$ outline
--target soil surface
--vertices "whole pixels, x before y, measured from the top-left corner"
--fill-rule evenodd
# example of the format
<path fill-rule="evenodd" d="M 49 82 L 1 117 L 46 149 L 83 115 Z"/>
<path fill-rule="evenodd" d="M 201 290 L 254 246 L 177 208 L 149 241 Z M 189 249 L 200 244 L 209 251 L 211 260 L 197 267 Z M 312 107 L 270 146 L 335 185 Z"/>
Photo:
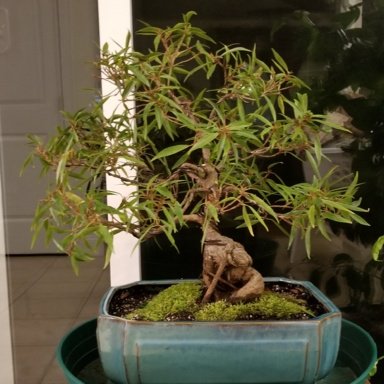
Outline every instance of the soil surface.
<path fill-rule="evenodd" d="M 109 313 L 114 316 L 124 317 L 136 309 L 142 307 L 145 303 L 162 290 L 168 287 L 167 285 L 137 285 L 132 287 L 121 289 L 116 292 L 111 301 L 109 309 Z M 316 316 L 318 316 L 327 312 L 326 308 L 302 286 L 284 282 L 267 282 L 265 286 L 266 290 L 292 296 L 297 299 L 303 300 L 306 304 L 307 308 L 311 310 Z M 169 321 L 193 321 L 195 317 L 190 313 L 179 313 L 177 314 L 171 314 L 164 320 Z M 238 320 L 275 320 L 272 318 L 266 317 L 259 314 L 251 314 L 244 318 Z M 278 320 L 307 320 L 311 317 L 304 313 L 298 315 L 293 318 Z"/>

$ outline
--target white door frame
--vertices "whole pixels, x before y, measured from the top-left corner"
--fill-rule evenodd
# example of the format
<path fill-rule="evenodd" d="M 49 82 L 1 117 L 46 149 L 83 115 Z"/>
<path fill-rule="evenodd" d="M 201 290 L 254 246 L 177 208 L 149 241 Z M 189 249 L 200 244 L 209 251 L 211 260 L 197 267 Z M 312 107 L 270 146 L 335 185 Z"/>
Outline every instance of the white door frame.
<path fill-rule="evenodd" d="M 99 24 L 100 44 L 101 48 L 107 41 L 112 50 L 120 45 L 124 45 L 128 31 L 132 31 L 132 7 L 131 0 L 98 0 L 99 12 Z M 140 250 L 137 246 L 137 239 L 126 233 L 122 233 L 114 238 L 114 248 L 110 264 L 111 278 L 111 285 L 114 286 L 127 284 L 141 279 L 140 262 Z M 107 177 L 107 183 L 108 189 L 118 192 L 123 196 L 129 195 L 129 189 L 122 188 L 115 180 Z M 104 111 L 107 115 L 115 111 L 119 100 L 111 98 L 104 106 Z M 102 90 L 103 94 L 109 94 L 111 91 L 111 84 L 102 80 Z M 120 199 L 118 195 L 110 197 L 109 202 L 111 205 L 116 206 L 120 203 Z"/>
<path fill-rule="evenodd" d="M 3 199 L 2 194 L 2 170 L 3 162 L 1 156 L 3 152 L 1 148 L 3 144 L 1 140 L 1 126 L 0 129 L 0 382 L 14 384 L 13 357 L 11 335 L 10 313 L 9 306 L 8 280 L 7 275 L 7 265 L 5 251 L 5 241 Z"/>

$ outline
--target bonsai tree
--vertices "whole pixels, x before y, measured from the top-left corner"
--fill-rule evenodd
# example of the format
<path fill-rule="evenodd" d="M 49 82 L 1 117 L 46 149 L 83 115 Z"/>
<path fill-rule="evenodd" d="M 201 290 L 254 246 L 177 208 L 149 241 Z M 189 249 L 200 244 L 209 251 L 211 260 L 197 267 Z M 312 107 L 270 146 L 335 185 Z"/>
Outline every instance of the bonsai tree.
<path fill-rule="evenodd" d="M 321 178 L 318 168 L 323 156 L 319 137 L 322 132 L 338 129 L 321 114 L 313 114 L 308 108 L 304 83 L 289 71 L 283 59 L 274 51 L 271 65 L 259 60 L 255 49 L 250 50 L 237 46 L 218 45 L 202 30 L 193 26 L 190 21 L 194 13 L 188 12 L 180 23 L 163 29 L 147 25 L 138 32 L 152 39 L 153 47 L 147 53 L 131 50 L 130 36 L 118 52 L 110 52 L 108 45 L 103 46 L 99 66 L 104 77 L 114 85 L 120 106 L 113 115 L 105 116 L 102 105 L 113 95 L 100 96 L 91 107 L 66 115 L 66 123 L 45 145 L 36 137 L 32 137 L 34 151 L 30 159 L 36 157 L 41 161 L 44 174 L 54 171 L 56 176 L 51 188 L 37 207 L 33 228 L 36 236 L 44 228 L 48 240 L 53 240 L 70 258 L 76 270 L 79 262 L 91 259 L 99 242 L 106 243 L 106 262 L 110 259 L 114 235 L 123 232 L 131 233 L 140 242 L 163 233 L 175 247 L 174 234 L 182 228 L 198 226 L 201 230 L 203 262 L 202 279 L 205 286 L 204 302 L 224 297 L 231 301 L 245 301 L 257 297 L 264 289 L 263 277 L 252 265 L 252 260 L 241 244 L 220 233 L 219 224 L 224 217 L 228 217 L 253 235 L 255 226 L 262 226 L 267 230 L 275 226 L 289 235 L 290 244 L 297 235 L 304 236 L 308 254 L 312 230 L 318 229 L 323 236 L 328 237 L 327 220 L 365 223 L 358 214 L 362 210 L 353 197 L 357 187 L 357 178 L 346 188 L 332 188 L 331 172 Z M 313 182 L 287 186 L 275 168 L 288 156 L 309 160 L 314 172 Z M 104 177 L 117 178 L 122 185 L 133 187 L 129 196 L 121 196 L 118 207 L 108 206 L 107 197 L 118 192 L 106 189 Z"/>

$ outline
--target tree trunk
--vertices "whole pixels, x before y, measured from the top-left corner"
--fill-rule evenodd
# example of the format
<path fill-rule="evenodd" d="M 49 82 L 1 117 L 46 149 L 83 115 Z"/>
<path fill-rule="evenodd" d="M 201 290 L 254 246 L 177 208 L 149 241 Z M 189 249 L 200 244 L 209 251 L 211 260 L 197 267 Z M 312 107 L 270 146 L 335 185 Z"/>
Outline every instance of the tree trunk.
<path fill-rule="evenodd" d="M 262 276 L 256 269 L 252 268 L 252 259 L 241 244 L 228 237 L 221 235 L 216 228 L 210 225 L 206 232 L 206 237 L 204 242 L 203 259 L 203 280 L 206 287 L 206 292 L 203 299 L 205 303 L 215 299 L 226 299 L 232 302 L 244 302 L 249 301 L 259 296 L 264 290 L 264 280 Z"/>

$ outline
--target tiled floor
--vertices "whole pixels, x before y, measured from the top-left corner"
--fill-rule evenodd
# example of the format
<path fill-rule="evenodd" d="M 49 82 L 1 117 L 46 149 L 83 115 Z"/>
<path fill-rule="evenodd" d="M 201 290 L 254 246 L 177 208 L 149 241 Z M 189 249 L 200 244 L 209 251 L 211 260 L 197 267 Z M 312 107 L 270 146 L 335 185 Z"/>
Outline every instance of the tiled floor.
<path fill-rule="evenodd" d="M 55 360 L 55 349 L 61 337 L 73 326 L 97 315 L 99 301 L 109 284 L 109 270 L 102 270 L 103 260 L 97 260 L 82 266 L 78 277 L 73 273 L 69 260 L 64 256 L 12 256 L 7 259 L 9 268 L 8 273 L 9 283 L 15 371 L 15 384 L 62 384 L 66 382 Z"/>

